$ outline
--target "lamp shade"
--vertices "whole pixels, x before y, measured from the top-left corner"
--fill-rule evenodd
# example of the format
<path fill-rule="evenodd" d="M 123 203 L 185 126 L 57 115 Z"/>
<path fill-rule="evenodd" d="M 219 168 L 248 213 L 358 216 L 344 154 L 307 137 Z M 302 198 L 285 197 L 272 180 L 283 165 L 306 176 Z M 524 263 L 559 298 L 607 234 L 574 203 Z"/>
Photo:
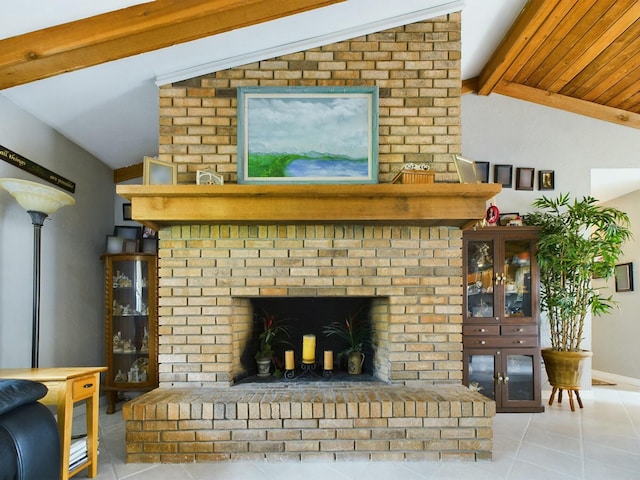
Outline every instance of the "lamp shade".
<path fill-rule="evenodd" d="M 60 208 L 67 205 L 74 205 L 75 199 L 68 194 L 59 190 L 39 183 L 19 179 L 7 178 L 0 178 L 0 186 L 9 192 L 25 210 L 40 212 L 50 215 L 57 211 Z"/>

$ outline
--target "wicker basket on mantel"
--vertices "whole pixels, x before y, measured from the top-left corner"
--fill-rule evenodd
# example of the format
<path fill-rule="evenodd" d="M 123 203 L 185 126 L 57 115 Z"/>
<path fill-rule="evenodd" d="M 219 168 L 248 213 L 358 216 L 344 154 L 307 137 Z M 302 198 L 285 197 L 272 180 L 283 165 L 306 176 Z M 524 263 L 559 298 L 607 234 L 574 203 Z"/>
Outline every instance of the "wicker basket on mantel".
<path fill-rule="evenodd" d="M 392 180 L 393 184 L 399 183 L 404 184 L 434 184 L 435 173 L 430 171 L 423 170 L 405 169 L 401 169 L 395 176 Z"/>

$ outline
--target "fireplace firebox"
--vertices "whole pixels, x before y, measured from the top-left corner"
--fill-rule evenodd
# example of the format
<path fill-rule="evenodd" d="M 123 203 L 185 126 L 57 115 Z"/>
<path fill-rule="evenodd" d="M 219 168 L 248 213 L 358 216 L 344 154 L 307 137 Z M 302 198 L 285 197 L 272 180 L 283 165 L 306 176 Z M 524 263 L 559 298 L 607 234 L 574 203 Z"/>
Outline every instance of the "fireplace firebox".
<path fill-rule="evenodd" d="M 296 377 L 301 371 L 303 335 L 314 335 L 316 340 L 315 352 L 316 374 L 323 373 L 324 351 L 334 352 L 332 356 L 334 365 L 331 376 L 312 375 L 303 375 L 306 380 L 332 379 L 344 379 L 347 370 L 348 342 L 337 335 L 327 335 L 324 328 L 336 322 L 344 326 L 347 319 L 353 324 L 367 327 L 362 330 L 368 333 L 363 347 L 364 359 L 362 374 L 353 376 L 350 381 L 370 381 L 374 378 L 375 332 L 372 326 L 371 311 L 372 297 L 259 297 L 250 299 L 253 312 L 253 333 L 242 352 L 241 357 L 242 372 L 234 378 L 234 383 L 266 380 L 256 376 L 256 363 L 254 358 L 257 350 L 257 337 L 264 327 L 262 321 L 267 314 L 286 327 L 287 335 L 280 335 L 274 347 L 273 367 L 276 379 L 281 377 L 285 369 L 284 360 L 285 350 L 293 350 Z"/>

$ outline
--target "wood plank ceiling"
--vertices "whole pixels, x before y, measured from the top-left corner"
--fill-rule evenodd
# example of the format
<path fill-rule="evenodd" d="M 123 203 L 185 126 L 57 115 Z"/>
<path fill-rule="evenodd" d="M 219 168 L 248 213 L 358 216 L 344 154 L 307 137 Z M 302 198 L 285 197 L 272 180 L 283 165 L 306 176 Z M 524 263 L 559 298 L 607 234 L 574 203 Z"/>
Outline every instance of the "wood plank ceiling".
<path fill-rule="evenodd" d="M 478 77 L 464 82 L 463 93 L 473 92 L 483 95 L 496 93 L 640 129 L 640 1 L 636 0 L 530 0 Z"/>

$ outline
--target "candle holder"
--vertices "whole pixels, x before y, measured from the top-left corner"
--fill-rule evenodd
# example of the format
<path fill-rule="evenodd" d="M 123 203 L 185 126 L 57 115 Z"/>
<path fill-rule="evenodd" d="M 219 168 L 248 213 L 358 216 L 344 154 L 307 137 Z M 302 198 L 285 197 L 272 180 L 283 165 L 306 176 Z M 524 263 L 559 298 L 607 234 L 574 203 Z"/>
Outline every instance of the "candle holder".
<path fill-rule="evenodd" d="M 331 370 L 322 370 L 322 373 L 319 372 L 317 363 L 306 363 L 302 362 L 300 365 L 300 370 L 297 374 L 295 370 L 285 370 L 284 375 L 284 379 L 290 380 L 307 377 L 318 377 L 329 378 L 333 375 Z"/>

